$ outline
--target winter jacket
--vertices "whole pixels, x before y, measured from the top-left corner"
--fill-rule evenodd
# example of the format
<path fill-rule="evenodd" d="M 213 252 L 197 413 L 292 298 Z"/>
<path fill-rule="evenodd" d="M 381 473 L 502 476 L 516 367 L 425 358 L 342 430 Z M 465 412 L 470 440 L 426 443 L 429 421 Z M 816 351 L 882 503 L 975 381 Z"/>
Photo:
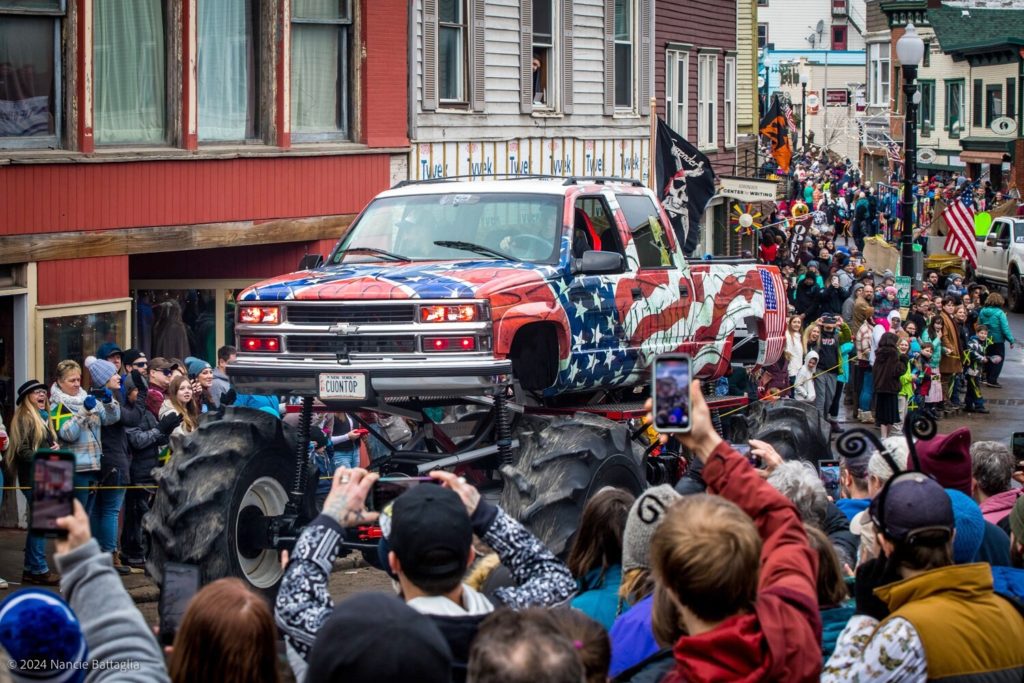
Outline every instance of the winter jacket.
<path fill-rule="evenodd" d="M 627 670 L 632 668 L 657 652 L 660 648 L 654 637 L 652 627 L 653 593 L 638 602 L 622 614 L 614 623 L 609 632 L 612 653 L 609 675 L 614 677 Z"/>
<path fill-rule="evenodd" d="M 154 417 L 158 417 L 161 408 L 165 399 L 165 395 L 164 390 L 154 384 L 150 383 L 146 394 L 145 405 L 148 410 L 152 413 Z"/>
<path fill-rule="evenodd" d="M 1003 519 L 1009 515 L 1018 497 L 1024 494 L 1024 489 L 1012 489 L 987 498 L 985 501 L 980 504 L 980 508 L 986 521 L 990 523 L 998 525 Z"/>
<path fill-rule="evenodd" d="M 613 683 L 660 683 L 674 667 L 673 651 L 667 648 L 659 650 L 632 667 L 622 672 L 613 678 Z"/>
<path fill-rule="evenodd" d="M 859 542 L 859 537 L 850 531 L 850 523 L 845 514 L 834 503 L 828 502 L 826 510 L 826 518 L 822 529 L 831 542 L 839 557 L 841 563 L 854 567 L 858 556 Z"/>
<path fill-rule="evenodd" d="M 787 372 L 790 377 L 795 377 L 804 364 L 804 352 L 802 338 L 800 333 L 793 333 L 786 331 L 786 342 L 785 351 L 789 356 L 787 362 Z"/>
<path fill-rule="evenodd" d="M 851 604 L 821 610 L 822 628 L 822 647 L 823 663 L 828 661 L 835 649 L 836 644 L 840 635 L 855 613 L 855 607 Z"/>
<path fill-rule="evenodd" d="M 294 655 L 289 652 L 289 660 L 301 664 L 308 655 L 319 629 L 333 611 L 333 601 L 326 587 L 344 529 L 334 520 L 322 514 L 305 527 L 296 544 L 276 598 L 275 619 Z M 499 604 L 515 609 L 537 606 L 551 606 L 567 601 L 575 591 L 576 583 L 567 567 L 522 525 L 497 506 L 481 500 L 471 519 L 474 533 L 497 553 L 503 565 L 510 571 L 515 585 L 499 588 L 492 594 Z M 419 598 L 410 602 L 410 606 L 440 622 L 456 620 L 454 624 L 438 624 L 443 634 L 460 633 L 458 642 L 449 641 L 450 648 L 468 653 L 468 644 L 483 616 L 494 607 L 487 598 L 464 585 L 463 605 L 458 605 L 442 597 Z M 466 661 L 457 661 L 453 665 L 457 678 L 465 676 Z M 444 615 L 434 608 L 438 599 L 446 602 L 450 608 Z M 470 598 L 474 604 L 466 604 Z"/>
<path fill-rule="evenodd" d="M 1015 342 L 1006 314 L 1002 309 L 994 306 L 985 306 L 980 311 L 978 317 L 978 323 L 986 326 L 989 330 L 989 339 L 994 343 Z"/>
<path fill-rule="evenodd" d="M 907 363 L 907 357 L 900 354 L 896 346 L 896 337 L 891 333 L 886 333 L 876 351 L 873 369 L 873 384 L 875 393 L 899 394 L 901 386 L 900 378 L 905 371 Z"/>
<path fill-rule="evenodd" d="M 987 337 L 984 343 L 978 336 L 972 336 L 969 341 L 965 350 L 963 360 L 965 370 L 965 374 L 974 377 L 980 375 L 982 365 L 986 359 L 991 341 Z"/>
<path fill-rule="evenodd" d="M 122 421 L 124 408 L 116 398 L 112 402 L 117 403 L 119 416 L 117 421 L 102 427 L 101 432 L 102 447 L 101 470 L 101 482 L 111 485 L 128 483 L 129 471 L 131 461 L 126 433 L 126 428 Z M 116 473 L 113 479 L 107 479 Z"/>
<path fill-rule="evenodd" d="M 108 403 L 97 401 L 95 406 L 90 410 L 85 409 L 84 403 L 90 395 L 82 388 L 76 396 L 65 394 L 55 382 L 50 388 L 51 412 L 51 419 L 58 423 L 57 432 L 61 447 L 69 449 L 75 454 L 76 472 L 97 471 L 101 469 L 102 449 L 101 426 L 114 424 L 120 417 L 120 406 L 115 400 Z"/>
<path fill-rule="evenodd" d="M 143 618 L 113 567 L 111 555 L 101 551 L 95 538 L 84 544 L 54 558 L 61 576 L 60 589 L 77 617 L 88 648 L 88 655 L 93 664 L 87 679 L 91 683 L 107 681 L 150 683 L 170 682 L 164 662 L 164 655 L 149 626 Z"/>
<path fill-rule="evenodd" d="M 871 499 L 867 498 L 841 498 L 835 502 L 836 507 L 844 514 L 847 520 L 851 522 L 856 515 L 870 506 Z"/>
<path fill-rule="evenodd" d="M 875 593 L 892 611 L 881 623 L 871 617 L 860 615 L 854 617 L 840 636 L 834 656 L 827 662 L 821 681 L 828 683 L 835 681 L 882 681 L 965 680 L 1020 681 L 1024 676 L 1024 620 L 1011 603 L 995 594 L 991 569 L 983 563 L 941 567 L 876 589 Z"/>
<path fill-rule="evenodd" d="M 146 484 L 155 482 L 151 471 L 157 467 L 161 449 L 167 445 L 169 438 L 157 428 L 158 422 L 151 412 L 139 401 L 134 404 L 127 404 L 122 407 L 122 421 L 126 428 L 126 433 L 131 453 L 130 480 L 132 484 Z"/>
<path fill-rule="evenodd" d="M 819 370 L 817 366 L 812 370 L 809 366 L 809 361 L 813 360 L 818 361 L 818 355 L 816 351 L 810 350 L 805 357 L 805 364 L 796 375 L 794 390 L 794 397 L 798 400 L 807 403 L 813 403 L 815 399 L 814 376 Z"/>
<path fill-rule="evenodd" d="M 595 569 L 588 573 L 580 582 L 579 591 L 570 603 L 571 607 L 579 610 L 602 625 L 606 630 L 610 630 L 619 612 L 620 600 L 618 593 L 621 582 L 621 565 L 614 565 L 606 570 L 601 578 L 601 568 Z"/>
<path fill-rule="evenodd" d="M 942 374 L 959 373 L 963 371 L 963 365 L 962 361 L 963 351 L 957 326 L 951 316 L 943 312 L 941 316 L 943 323 L 941 338 L 942 354 L 939 368 Z"/>
<path fill-rule="evenodd" d="M 744 458 L 724 442 L 718 445 L 706 461 L 703 473 L 709 491 L 734 502 L 752 518 L 763 541 L 758 591 L 752 613 L 732 616 L 707 633 L 683 637 L 673 646 L 676 667 L 664 680 L 670 683 L 716 680 L 783 681 L 816 681 L 821 669 L 820 645 L 821 622 L 816 593 L 817 555 L 811 549 L 795 506 L 760 477 Z"/>
<path fill-rule="evenodd" d="M 162 419 L 166 414 L 173 413 L 182 414 L 170 401 L 170 399 L 165 399 L 161 406 L 157 417 Z M 170 436 L 183 436 L 191 432 L 186 426 L 185 422 L 183 421 L 174 430 Z"/>
<path fill-rule="evenodd" d="M 820 296 L 820 310 L 822 314 L 829 313 L 836 315 L 840 315 L 842 311 L 845 295 L 845 291 L 838 287 L 829 285 Z"/>
<path fill-rule="evenodd" d="M 847 341 L 840 346 L 840 357 L 841 367 L 839 376 L 837 378 L 837 382 L 846 384 L 849 380 L 850 357 L 854 349 L 854 345 L 852 341 Z"/>
<path fill-rule="evenodd" d="M 219 368 L 213 369 L 214 381 L 209 391 L 210 397 L 216 407 L 220 406 L 223 394 L 230 390 L 231 386 L 230 378 Z"/>

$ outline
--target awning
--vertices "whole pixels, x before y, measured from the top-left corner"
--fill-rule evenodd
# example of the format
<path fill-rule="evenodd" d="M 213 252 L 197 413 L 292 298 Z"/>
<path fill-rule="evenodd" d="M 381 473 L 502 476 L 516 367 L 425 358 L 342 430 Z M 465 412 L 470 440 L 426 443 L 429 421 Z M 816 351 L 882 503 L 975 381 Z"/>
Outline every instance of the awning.
<path fill-rule="evenodd" d="M 976 163 L 999 164 L 1009 160 L 1009 156 L 1001 152 L 963 150 L 960 155 L 960 159 L 966 163 Z"/>

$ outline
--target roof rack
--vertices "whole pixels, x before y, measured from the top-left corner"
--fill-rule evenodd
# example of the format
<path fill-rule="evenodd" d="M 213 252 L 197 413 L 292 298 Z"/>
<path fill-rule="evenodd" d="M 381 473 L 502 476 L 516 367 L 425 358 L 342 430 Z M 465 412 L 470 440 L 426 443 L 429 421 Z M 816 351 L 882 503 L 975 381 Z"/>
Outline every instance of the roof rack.
<path fill-rule="evenodd" d="M 448 176 L 415 180 L 402 180 L 395 184 L 392 189 L 419 184 L 430 184 L 450 181 L 492 179 L 523 180 L 563 180 L 565 176 L 560 176 L 544 174 L 464 174 L 462 175 Z"/>
<path fill-rule="evenodd" d="M 645 187 L 640 180 L 628 178 L 607 176 L 571 176 L 566 178 L 563 184 L 567 186 L 578 184 L 581 182 L 591 182 L 599 184 L 613 183 L 626 183 L 636 187 Z"/>

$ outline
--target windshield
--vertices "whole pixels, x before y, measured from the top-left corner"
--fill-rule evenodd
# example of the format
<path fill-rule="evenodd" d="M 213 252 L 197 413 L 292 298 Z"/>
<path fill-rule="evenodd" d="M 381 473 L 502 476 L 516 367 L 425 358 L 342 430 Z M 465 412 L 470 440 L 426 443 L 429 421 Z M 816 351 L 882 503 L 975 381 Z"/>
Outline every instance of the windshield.
<path fill-rule="evenodd" d="M 1014 236 L 1014 240 L 1016 244 L 1024 244 L 1024 221 L 1020 220 L 1015 221 Z"/>
<path fill-rule="evenodd" d="M 559 195 L 508 193 L 447 193 L 380 198 L 374 201 L 342 239 L 329 260 L 331 264 L 387 260 L 499 260 L 504 253 L 519 260 L 540 263 L 555 263 L 559 255 L 563 198 Z"/>

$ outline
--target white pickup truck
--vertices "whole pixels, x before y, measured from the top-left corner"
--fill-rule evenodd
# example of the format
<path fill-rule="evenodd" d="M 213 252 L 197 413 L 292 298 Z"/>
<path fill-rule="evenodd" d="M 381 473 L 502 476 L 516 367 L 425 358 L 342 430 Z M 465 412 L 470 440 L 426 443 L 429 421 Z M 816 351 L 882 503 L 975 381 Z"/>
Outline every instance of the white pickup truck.
<path fill-rule="evenodd" d="M 1008 306 L 1013 312 L 1024 312 L 1024 248 L 1024 218 L 1002 217 L 996 219 L 984 241 L 978 243 L 978 265 L 975 277 L 980 282 L 1005 286 L 1008 292 L 1007 300 Z"/>

